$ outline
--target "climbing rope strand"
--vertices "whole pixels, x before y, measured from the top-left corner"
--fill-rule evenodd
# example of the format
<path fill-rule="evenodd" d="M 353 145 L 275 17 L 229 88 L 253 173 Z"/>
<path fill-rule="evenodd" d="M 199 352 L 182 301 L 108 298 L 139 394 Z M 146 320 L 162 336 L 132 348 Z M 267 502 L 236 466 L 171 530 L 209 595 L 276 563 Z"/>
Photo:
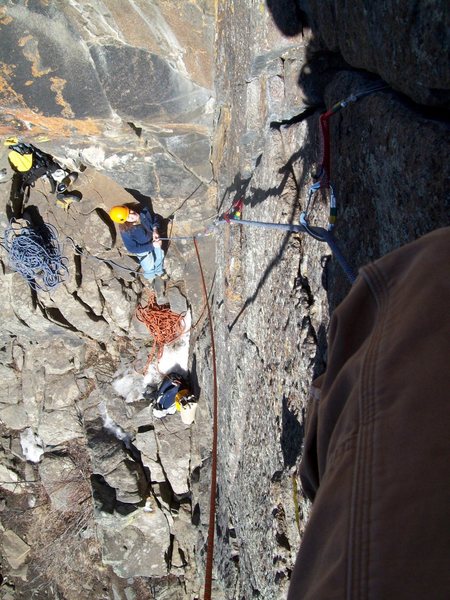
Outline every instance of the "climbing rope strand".
<path fill-rule="evenodd" d="M 276 223 L 265 222 L 244 220 L 245 219 L 238 219 L 234 217 L 229 217 L 228 223 L 235 225 L 247 225 L 259 228 L 268 229 L 273 229 L 285 231 L 290 232 L 303 232 L 306 230 L 302 224 Z M 226 221 L 218 221 L 223 223 Z"/>
<path fill-rule="evenodd" d="M 138 306 L 136 309 L 136 318 L 141 322 L 145 324 L 154 341 L 154 345 L 147 361 L 145 371 L 156 356 L 158 362 L 161 359 L 165 346 L 172 343 L 185 333 L 185 324 L 183 316 L 175 313 L 171 311 L 168 305 L 159 305 L 156 301 L 156 296 L 154 292 L 150 291 L 148 297 L 146 306 Z"/>
<path fill-rule="evenodd" d="M 112 260 L 98 257 L 90 253 L 84 248 L 80 246 L 70 237 L 66 235 L 66 240 L 72 245 L 74 252 L 78 255 L 110 265 L 113 268 L 120 269 L 127 272 L 131 275 L 139 275 L 140 271 L 126 267 Z M 181 241 L 192 240 L 196 237 L 205 237 L 215 233 L 215 225 L 213 224 L 204 231 L 188 236 L 179 236 L 161 237 L 160 240 L 165 241 Z"/>
<path fill-rule="evenodd" d="M 322 236 L 323 234 L 323 240 L 327 243 L 336 259 L 346 275 L 352 286 L 356 279 L 356 276 L 353 271 L 349 264 L 340 250 L 331 232 L 323 228 Z"/>
<path fill-rule="evenodd" d="M 62 250 L 56 230 L 52 225 L 45 223 L 38 227 L 33 227 L 29 225 L 21 225 L 13 218 L 5 231 L 4 241 L 2 245 L 8 254 L 11 267 L 25 279 L 33 290 L 39 290 L 49 292 L 66 280 L 69 274 L 67 257 L 62 255 Z"/>
<path fill-rule="evenodd" d="M 212 586 L 212 578 L 214 547 L 215 521 L 216 488 L 217 484 L 217 456 L 218 434 L 218 404 L 217 373 L 215 343 L 211 311 L 203 269 L 196 239 L 194 238 L 193 242 L 195 249 L 201 277 L 203 293 L 207 309 L 210 328 L 211 346 L 213 374 L 213 428 L 212 451 L 211 478 L 210 499 L 208 533 L 207 552 L 205 571 L 204 600 L 211 600 Z"/>
<path fill-rule="evenodd" d="M 340 250 L 336 241 L 333 236 L 331 231 L 321 227 L 310 226 L 302 213 L 300 217 L 300 225 L 290 224 L 269 223 L 263 222 L 242 220 L 230 217 L 228 223 L 235 225 L 248 225 L 261 228 L 275 229 L 288 232 L 292 232 L 307 233 L 313 238 L 318 241 L 327 243 L 350 282 L 353 284 L 356 279 L 354 272 Z"/>
<path fill-rule="evenodd" d="M 329 120 L 331 116 L 343 108 L 347 107 L 349 103 L 354 102 L 366 96 L 388 88 L 387 84 L 380 81 L 369 85 L 357 92 L 351 94 L 346 98 L 336 103 L 328 110 L 321 115 L 319 120 L 321 135 L 321 155 L 320 166 L 316 178 L 320 180 L 322 187 L 329 187 L 331 179 L 330 139 L 330 129 Z"/>
<path fill-rule="evenodd" d="M 83 256 L 89 259 L 95 260 L 109 265 L 113 268 L 120 269 L 126 271 L 131 275 L 138 275 L 139 271 L 124 266 L 110 259 L 106 259 L 98 257 L 90 253 L 84 248 L 76 244 L 74 240 L 71 237 L 67 236 L 65 241 L 69 241 L 71 244 L 75 253 L 80 256 Z"/>

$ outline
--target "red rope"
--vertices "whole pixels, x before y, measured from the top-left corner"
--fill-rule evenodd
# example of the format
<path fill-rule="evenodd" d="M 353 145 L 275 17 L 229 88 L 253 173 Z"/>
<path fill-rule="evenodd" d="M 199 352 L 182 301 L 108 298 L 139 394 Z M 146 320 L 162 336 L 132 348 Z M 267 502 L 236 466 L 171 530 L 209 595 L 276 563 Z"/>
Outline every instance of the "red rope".
<path fill-rule="evenodd" d="M 173 342 L 184 333 L 185 324 L 182 316 L 171 311 L 168 304 L 159 306 L 156 301 L 156 296 L 154 292 L 149 292 L 147 304 L 136 308 L 136 318 L 141 322 L 145 324 L 154 340 L 154 344 L 146 364 L 145 371 L 156 355 L 158 362 L 164 350 L 164 346 Z"/>
<path fill-rule="evenodd" d="M 203 292 L 207 309 L 210 328 L 213 375 L 213 428 L 212 451 L 211 479 L 210 498 L 210 506 L 208 532 L 207 547 L 207 554 L 205 570 L 204 600 L 211 600 L 212 584 L 212 577 L 214 546 L 215 520 L 216 489 L 217 483 L 217 456 L 218 434 L 218 409 L 217 376 L 215 344 L 213 330 L 213 325 L 210 306 L 207 291 L 206 284 L 196 239 L 194 237 L 194 243 L 201 276 Z"/>
<path fill-rule="evenodd" d="M 329 119 L 335 110 L 331 109 L 320 116 L 320 125 L 322 137 L 322 160 L 321 158 L 322 176 L 321 187 L 328 187 L 330 183 L 331 177 L 330 143 L 330 132 Z"/>

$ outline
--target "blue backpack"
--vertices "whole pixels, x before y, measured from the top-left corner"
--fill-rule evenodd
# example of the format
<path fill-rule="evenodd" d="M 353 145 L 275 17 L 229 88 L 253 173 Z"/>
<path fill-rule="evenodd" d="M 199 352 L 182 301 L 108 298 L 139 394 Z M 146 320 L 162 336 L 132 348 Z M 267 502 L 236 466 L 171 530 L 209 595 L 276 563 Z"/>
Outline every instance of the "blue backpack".
<path fill-rule="evenodd" d="M 171 373 L 166 375 L 159 387 L 155 395 L 154 407 L 158 410 L 166 410 L 175 404 L 177 400 L 179 401 L 184 397 L 190 394 L 187 384 L 184 378 L 177 373 Z"/>

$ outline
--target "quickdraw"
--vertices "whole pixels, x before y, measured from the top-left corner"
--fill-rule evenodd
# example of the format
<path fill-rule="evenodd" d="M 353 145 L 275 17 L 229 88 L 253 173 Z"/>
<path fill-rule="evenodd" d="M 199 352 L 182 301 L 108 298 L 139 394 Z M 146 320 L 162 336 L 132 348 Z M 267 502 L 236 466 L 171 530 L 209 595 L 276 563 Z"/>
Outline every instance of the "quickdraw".
<path fill-rule="evenodd" d="M 313 196 L 322 188 L 322 183 L 319 181 L 312 185 L 309 190 L 307 204 L 305 210 L 300 213 L 300 222 L 309 234 L 316 239 L 323 241 L 325 241 L 312 232 L 312 231 L 309 225 L 309 214 L 313 205 Z M 329 206 L 328 231 L 332 231 L 336 223 L 337 211 L 336 198 L 332 186 L 328 185 L 330 192 L 330 202 Z"/>
<path fill-rule="evenodd" d="M 317 173 L 314 177 L 317 181 L 309 188 L 306 209 L 300 214 L 300 222 L 311 236 L 322 241 L 326 241 L 313 234 L 309 222 L 309 217 L 314 201 L 314 196 L 321 190 L 329 190 L 329 213 L 327 230 L 331 232 L 336 224 L 337 214 L 337 206 L 336 197 L 331 182 L 331 164 L 330 141 L 330 129 L 329 120 L 332 115 L 363 97 L 384 89 L 388 87 L 384 82 L 376 82 L 356 93 L 351 94 L 346 98 L 336 103 L 328 110 L 320 116 L 320 124 L 322 155 L 319 168 Z"/>
<path fill-rule="evenodd" d="M 243 198 L 238 198 L 240 199 L 235 200 L 230 208 L 227 212 L 223 213 L 222 218 L 228 223 L 230 223 L 231 219 L 236 220 L 241 220 L 242 214 L 243 202 Z"/>

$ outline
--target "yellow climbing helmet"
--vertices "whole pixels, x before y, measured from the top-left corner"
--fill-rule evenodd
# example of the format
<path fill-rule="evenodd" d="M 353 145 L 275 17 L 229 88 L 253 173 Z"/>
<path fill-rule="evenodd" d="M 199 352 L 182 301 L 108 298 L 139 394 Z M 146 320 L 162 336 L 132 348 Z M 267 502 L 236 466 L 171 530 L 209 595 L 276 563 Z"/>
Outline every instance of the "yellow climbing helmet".
<path fill-rule="evenodd" d="M 117 206 L 115 206 L 109 211 L 109 215 L 112 220 L 117 223 L 122 223 L 126 222 L 130 212 L 130 210 L 128 207 L 121 205 Z"/>
<path fill-rule="evenodd" d="M 178 391 L 176 395 L 175 396 L 175 406 L 177 411 L 180 412 L 184 404 L 182 399 L 190 393 L 187 389 L 183 389 L 179 391 Z"/>

